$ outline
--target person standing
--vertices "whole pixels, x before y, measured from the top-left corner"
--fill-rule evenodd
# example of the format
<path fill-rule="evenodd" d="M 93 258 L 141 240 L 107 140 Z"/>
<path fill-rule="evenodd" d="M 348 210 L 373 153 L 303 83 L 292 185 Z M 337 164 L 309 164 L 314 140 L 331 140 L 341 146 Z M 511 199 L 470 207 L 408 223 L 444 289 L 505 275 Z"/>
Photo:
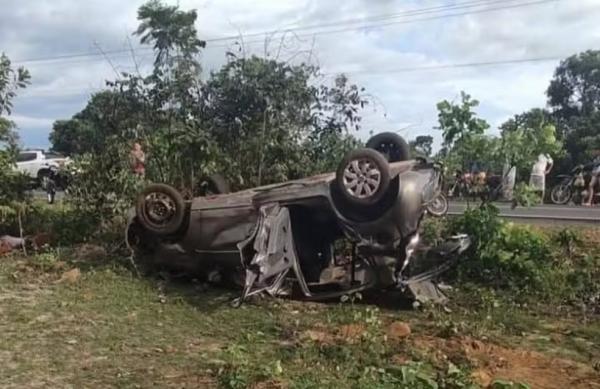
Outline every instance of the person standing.
<path fill-rule="evenodd" d="M 543 203 L 545 196 L 545 179 L 546 175 L 550 172 L 553 166 L 553 161 L 551 157 L 547 154 L 540 154 L 537 160 L 534 164 L 531 172 L 529 185 L 533 187 L 536 191 L 540 193 L 542 201 Z"/>
<path fill-rule="evenodd" d="M 581 205 L 587 206 L 591 206 L 593 202 L 595 191 L 595 187 L 600 180 L 600 153 L 593 161 L 590 165 L 591 171 L 590 176 L 591 176 L 588 189 L 588 195 L 586 200 Z"/>
<path fill-rule="evenodd" d="M 512 201 L 514 196 L 514 190 L 516 178 L 516 166 L 505 163 L 503 167 L 502 184 L 502 193 L 505 200 Z"/>
<path fill-rule="evenodd" d="M 145 174 L 145 154 L 140 143 L 139 142 L 135 142 L 129 156 L 130 160 L 130 165 L 134 174 L 143 178 Z"/>

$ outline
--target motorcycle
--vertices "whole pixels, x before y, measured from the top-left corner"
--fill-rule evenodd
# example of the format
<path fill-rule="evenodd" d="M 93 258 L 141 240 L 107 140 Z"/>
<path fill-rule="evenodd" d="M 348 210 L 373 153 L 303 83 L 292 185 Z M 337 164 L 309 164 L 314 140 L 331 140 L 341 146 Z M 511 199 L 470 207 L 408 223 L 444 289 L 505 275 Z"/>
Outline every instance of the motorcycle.
<path fill-rule="evenodd" d="M 490 174 L 486 172 L 470 173 L 457 170 L 454 175 L 454 179 L 452 184 L 447 191 L 447 197 L 452 198 L 457 197 L 461 199 L 475 199 L 479 198 L 488 201 L 496 201 L 502 196 L 503 184 L 501 175 Z"/>
<path fill-rule="evenodd" d="M 451 185 L 447 191 L 447 197 L 454 198 L 454 197 L 463 198 L 469 195 L 472 181 L 472 175 L 469 173 L 464 173 L 460 170 L 456 170 L 454 174 L 453 181 Z"/>
<path fill-rule="evenodd" d="M 579 165 L 573 169 L 569 175 L 559 175 L 560 182 L 552 188 L 550 196 L 553 203 L 559 205 L 564 205 L 572 201 L 576 204 L 581 205 L 588 195 L 589 183 L 591 179 L 591 169 L 587 168 L 583 165 Z M 595 190 L 594 203 L 600 201 L 600 185 L 597 183 Z"/>
<path fill-rule="evenodd" d="M 443 171 L 442 167 L 439 164 L 436 169 L 437 178 L 433 181 L 437 181 L 437 192 L 429 202 L 425 206 L 427 213 L 433 216 L 437 217 L 441 217 L 447 214 L 449 206 L 447 197 L 444 193 L 443 187 L 445 189 Z"/>

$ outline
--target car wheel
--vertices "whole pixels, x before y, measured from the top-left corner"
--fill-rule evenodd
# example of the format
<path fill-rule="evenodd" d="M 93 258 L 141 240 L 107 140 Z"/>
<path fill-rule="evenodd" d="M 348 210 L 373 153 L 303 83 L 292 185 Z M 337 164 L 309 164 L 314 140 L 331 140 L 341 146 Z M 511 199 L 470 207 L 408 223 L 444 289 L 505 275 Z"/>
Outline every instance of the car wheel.
<path fill-rule="evenodd" d="M 376 204 L 383 198 L 389 187 L 390 183 L 390 176 L 388 164 L 384 157 L 379 152 L 369 149 L 358 149 L 348 153 L 339 165 L 336 174 L 335 185 L 345 200 L 346 200 L 352 205 L 360 205 L 367 206 Z"/>
<path fill-rule="evenodd" d="M 427 212 L 433 216 L 438 217 L 444 216 L 448 211 L 448 202 L 447 197 L 440 193 L 434 197 L 432 201 L 426 206 Z"/>
<path fill-rule="evenodd" d="M 551 200 L 554 204 L 563 205 L 568 203 L 573 196 L 572 190 L 570 186 L 563 184 L 559 184 L 554 187 L 551 192 Z"/>
<path fill-rule="evenodd" d="M 372 137 L 367 141 L 366 146 L 367 148 L 376 150 L 386 158 L 388 162 L 397 162 L 411 159 L 411 155 L 409 146 L 405 140 L 398 134 L 390 132 L 383 132 Z"/>
<path fill-rule="evenodd" d="M 148 231 L 157 235 L 171 235 L 175 233 L 182 227 L 185 220 L 186 208 L 183 196 L 174 188 L 168 185 L 162 184 L 153 184 L 145 188 L 139 196 L 136 205 L 136 213 L 138 220 L 142 227 Z"/>

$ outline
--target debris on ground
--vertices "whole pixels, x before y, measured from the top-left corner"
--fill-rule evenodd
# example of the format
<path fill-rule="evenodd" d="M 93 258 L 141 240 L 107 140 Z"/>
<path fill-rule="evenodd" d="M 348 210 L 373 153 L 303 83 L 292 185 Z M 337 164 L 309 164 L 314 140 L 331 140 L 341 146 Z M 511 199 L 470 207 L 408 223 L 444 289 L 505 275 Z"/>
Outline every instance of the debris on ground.
<path fill-rule="evenodd" d="M 81 273 L 79 269 L 78 268 L 74 268 L 70 270 L 63 273 L 60 279 L 56 281 L 57 284 L 64 283 L 73 284 L 77 282 L 80 278 L 81 277 Z"/>
<path fill-rule="evenodd" d="M 24 238 L 20 238 L 16 236 L 7 235 L 4 235 L 0 236 L 0 242 L 6 247 L 10 247 L 11 250 L 17 249 L 22 247 L 25 243 L 25 239 Z"/>
<path fill-rule="evenodd" d="M 1 240 L 0 241 L 0 256 L 8 253 L 12 251 L 12 248 L 8 244 Z"/>

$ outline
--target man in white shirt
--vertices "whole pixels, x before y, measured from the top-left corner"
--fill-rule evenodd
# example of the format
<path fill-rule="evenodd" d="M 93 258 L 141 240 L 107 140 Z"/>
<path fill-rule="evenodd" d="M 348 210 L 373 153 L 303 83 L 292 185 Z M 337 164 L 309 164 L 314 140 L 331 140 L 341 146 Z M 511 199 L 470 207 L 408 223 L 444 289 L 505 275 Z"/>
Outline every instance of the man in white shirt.
<path fill-rule="evenodd" d="M 540 154 L 537 160 L 534 164 L 531 172 L 529 185 L 533 187 L 537 191 L 541 193 L 542 201 L 543 203 L 545 192 L 545 177 L 551 170 L 553 166 L 553 161 L 551 157 L 547 154 Z"/>

